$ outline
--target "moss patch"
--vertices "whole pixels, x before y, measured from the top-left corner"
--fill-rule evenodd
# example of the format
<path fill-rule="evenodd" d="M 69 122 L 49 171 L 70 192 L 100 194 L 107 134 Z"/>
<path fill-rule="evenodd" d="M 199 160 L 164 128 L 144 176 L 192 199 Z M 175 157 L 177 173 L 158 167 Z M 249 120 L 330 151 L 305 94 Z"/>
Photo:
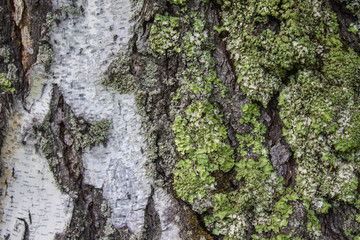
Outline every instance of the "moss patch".
<path fill-rule="evenodd" d="M 321 233 L 317 214 L 326 213 L 332 206 L 329 202 L 334 200 L 353 205 L 359 197 L 357 193 L 360 155 L 359 148 L 359 133 L 356 129 L 359 124 L 360 57 L 342 41 L 338 31 L 337 17 L 318 0 L 299 1 L 249 1 L 223 1 L 223 29 L 230 33 L 226 39 L 228 48 L 235 63 L 238 79 L 242 89 L 252 101 L 260 102 L 264 106 L 279 91 L 280 116 L 285 125 L 283 133 L 294 152 L 297 165 L 295 192 L 307 203 L 308 215 L 308 230 L 314 239 L 320 237 Z M 255 141 L 250 136 L 244 135 L 239 140 L 243 153 L 249 151 L 242 147 L 241 141 Z"/>
<path fill-rule="evenodd" d="M 320 226 L 338 204 L 351 206 L 358 216 L 360 206 L 356 209 L 358 199 L 359 153 L 359 56 L 340 38 L 336 16 L 323 2 L 316 0 L 297 1 L 289 0 L 284 1 L 225 0 L 216 2 L 222 6 L 222 24 L 214 23 L 205 18 L 206 10 L 204 2 L 169 1 L 168 8 L 155 16 L 154 23 L 147 27 L 149 36 L 147 53 L 156 59 L 157 68 L 149 65 L 149 70 L 143 71 L 145 64 L 151 58 L 141 57 L 140 72 L 133 63 L 139 59 L 133 56 L 131 61 L 127 61 L 130 68 L 124 72 L 135 76 L 139 89 L 137 98 L 147 122 L 146 128 L 151 159 L 157 162 L 156 169 L 159 173 L 165 169 L 165 176 L 170 176 L 169 171 L 175 163 L 173 186 L 178 196 L 203 218 L 208 231 L 225 239 L 299 239 L 303 238 L 318 239 L 325 238 Z M 269 132 L 264 110 L 271 99 L 279 104 L 280 117 L 284 124 L 283 134 L 294 154 L 294 159 L 296 182 L 294 187 L 286 187 L 284 180 L 276 174 L 268 148 Z M 221 103 L 230 100 L 216 70 L 213 40 L 219 34 L 225 37 L 226 45 L 234 64 L 238 84 L 249 99 L 238 103 L 240 117 L 236 123 L 239 127 L 235 130 L 225 124 Z M 166 140 L 173 136 L 177 152 Z M 354 237 L 360 232 L 349 230 L 349 236 Z M 349 217 L 348 222 L 354 222 L 357 217 Z M 349 223 L 340 227 L 344 232 Z M 214 7 L 214 0 L 208 6 Z"/>

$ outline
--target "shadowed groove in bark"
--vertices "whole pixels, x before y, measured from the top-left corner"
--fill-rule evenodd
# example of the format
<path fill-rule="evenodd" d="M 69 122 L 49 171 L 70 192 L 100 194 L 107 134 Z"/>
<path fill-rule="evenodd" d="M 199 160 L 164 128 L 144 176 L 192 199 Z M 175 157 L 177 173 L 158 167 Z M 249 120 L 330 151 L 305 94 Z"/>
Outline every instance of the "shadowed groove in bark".
<path fill-rule="evenodd" d="M 83 149 L 76 147 L 75 137 L 72 132 L 74 127 L 70 122 L 76 121 L 86 132 L 90 125 L 82 119 L 77 119 L 72 112 L 70 108 L 65 102 L 58 86 L 54 85 L 51 104 L 49 113 L 43 123 L 34 127 L 35 132 L 38 136 L 39 142 L 38 146 L 49 160 L 49 164 L 59 185 L 64 192 L 69 193 L 73 196 L 74 207 L 71 221 L 68 228 L 64 233 L 56 235 L 56 239 L 98 239 L 104 236 L 105 227 L 110 216 L 110 210 L 103 197 L 102 191 L 84 183 L 84 168 L 82 164 L 82 153 Z M 116 239 L 121 236 L 124 237 L 120 230 L 115 230 L 109 235 Z M 44 139 L 46 143 L 44 146 Z"/>
<path fill-rule="evenodd" d="M 339 26 L 339 32 L 342 38 L 348 45 L 350 47 L 355 50 L 359 55 L 360 53 L 360 44 L 359 46 L 360 41 L 359 37 L 355 34 L 349 31 L 348 30 L 350 24 L 354 24 L 358 20 L 346 7 L 346 3 L 345 1 L 337 0 L 324 0 L 326 4 L 330 7 L 332 11 L 336 13 Z"/>
<path fill-rule="evenodd" d="M 29 225 L 26 220 L 22 218 L 18 218 L 18 221 L 19 219 L 22 223 L 23 221 L 24 226 L 24 230 L 25 228 L 24 233 L 22 239 L 23 240 L 29 240 Z"/>
<path fill-rule="evenodd" d="M 154 188 L 152 187 L 151 195 L 149 197 L 148 201 L 148 205 L 146 206 L 145 215 L 145 220 L 144 224 L 145 228 L 144 239 L 146 239 L 159 240 L 161 236 L 161 225 L 159 215 L 156 210 L 155 208 L 153 196 L 154 194 Z"/>
<path fill-rule="evenodd" d="M 270 101 L 266 110 L 266 112 L 271 119 L 268 123 L 268 127 L 266 137 L 271 158 L 272 164 L 278 175 L 285 179 L 286 186 L 295 187 L 295 180 L 296 164 L 290 147 L 283 136 L 282 130 L 284 125 L 279 115 L 278 94 L 276 94 Z"/>

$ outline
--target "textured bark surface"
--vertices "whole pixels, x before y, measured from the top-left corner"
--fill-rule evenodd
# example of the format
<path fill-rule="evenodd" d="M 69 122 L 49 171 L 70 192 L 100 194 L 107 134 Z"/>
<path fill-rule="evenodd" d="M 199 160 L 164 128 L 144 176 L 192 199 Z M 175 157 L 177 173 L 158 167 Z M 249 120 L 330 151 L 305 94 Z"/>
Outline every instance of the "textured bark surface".
<path fill-rule="evenodd" d="M 281 239 L 360 239 L 360 37 L 360 2 L 356 0 L 257 1 L 249 0 L 99 0 L 7 0 L 0 3 L 0 74 L 1 79 L 0 102 L 1 189 L 0 200 L 0 239 L 163 239 Z"/>

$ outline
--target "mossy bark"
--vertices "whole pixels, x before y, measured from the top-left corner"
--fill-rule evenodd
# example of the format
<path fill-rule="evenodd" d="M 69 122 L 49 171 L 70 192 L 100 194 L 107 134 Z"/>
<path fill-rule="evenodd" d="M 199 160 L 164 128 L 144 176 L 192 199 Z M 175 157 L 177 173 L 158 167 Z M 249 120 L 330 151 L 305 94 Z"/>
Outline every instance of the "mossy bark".
<path fill-rule="evenodd" d="M 108 84 L 120 88 L 124 86 L 122 82 L 132 76 L 133 84 L 129 91 L 136 92 L 149 147 L 149 157 L 157 173 L 157 177 L 195 212 L 203 228 L 217 239 L 359 239 L 360 226 L 355 216 L 359 216 L 359 137 L 358 133 L 359 97 L 359 2 L 355 1 L 164 1 L 145 1 L 139 15 L 137 28 L 126 60 L 131 63 L 125 74 L 114 76 Z M 151 61 L 158 69 L 150 74 L 146 67 Z M 352 122 L 344 123 L 344 118 Z"/>
<path fill-rule="evenodd" d="M 123 93 L 135 93 L 147 144 L 148 171 L 156 180 L 156 184 L 167 189 L 177 200 L 175 212 L 181 217 L 181 239 L 360 239 L 360 78 L 360 2 L 355 0 L 257 1 L 249 0 L 137 0 L 138 12 L 134 18 L 135 28 L 126 53 L 121 53 L 108 69 L 102 83 Z M 42 124 L 34 126 L 39 148 L 49 160 L 55 177 L 64 192 L 74 195 L 75 204 L 72 221 L 66 232 L 57 235 L 57 239 L 132 239 L 132 233 L 127 229 L 115 229 L 109 223 L 108 208 L 101 191 L 83 183 L 84 170 L 81 159 L 82 149 L 95 144 L 106 143 L 110 122 L 88 123 L 75 117 L 55 85 L 49 114 Z M 16 90 L 27 90 L 26 73 L 35 59 L 24 54 L 19 26 L 10 20 L 10 12 L 2 10 L 5 27 L 14 29 L 11 43 L 9 34 L 1 28 L 3 36 L 0 45 L 9 48 L 10 59 L 0 58 L 0 72 L 8 72 L 7 65 L 11 61 L 19 69 Z M 38 50 L 40 40 L 46 43 L 38 26 L 45 22 L 46 12 L 35 10 L 52 8 L 46 1 L 24 1 L 32 30 L 35 54 Z M 161 239 L 161 230 L 159 215 L 155 209 L 152 191 L 144 216 L 145 228 L 141 239 Z M 8 104 L 9 94 L 2 94 L 2 106 Z M 5 110 L 1 109 L 0 129 L 4 125 Z M 8 7 L 2 3 L 2 9 L 13 9 L 11 0 Z"/>

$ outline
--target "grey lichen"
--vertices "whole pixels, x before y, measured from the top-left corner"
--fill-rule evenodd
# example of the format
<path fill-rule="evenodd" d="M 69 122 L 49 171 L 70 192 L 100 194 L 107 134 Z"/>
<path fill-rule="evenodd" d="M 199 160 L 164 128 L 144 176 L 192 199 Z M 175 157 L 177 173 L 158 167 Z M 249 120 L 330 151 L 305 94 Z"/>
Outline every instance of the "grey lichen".
<path fill-rule="evenodd" d="M 44 65 L 45 69 L 45 71 L 49 71 L 50 68 L 53 61 L 54 55 L 53 51 L 48 43 L 43 43 L 45 44 L 40 44 L 39 48 L 39 52 L 37 56 L 37 62 Z"/>
<path fill-rule="evenodd" d="M 10 61 L 10 56 L 11 52 L 9 47 L 5 46 L 6 47 L 1 47 L 0 50 L 0 56 L 5 64 L 8 64 Z"/>
<path fill-rule="evenodd" d="M 73 135 L 75 140 L 76 148 L 78 150 L 84 151 L 88 147 L 96 145 L 102 142 L 106 143 L 107 138 L 111 131 L 111 126 L 112 124 L 111 120 L 106 119 L 92 122 L 88 124 L 82 119 L 78 120 L 73 113 L 71 115 L 70 122 L 72 126 L 71 127 L 72 132 L 71 135 Z"/>
<path fill-rule="evenodd" d="M 81 155 L 85 150 L 85 149 L 102 143 L 106 144 L 107 138 L 111 131 L 112 122 L 107 119 L 96 121 L 89 123 L 83 119 L 77 118 L 68 105 L 64 103 L 56 85 L 55 88 L 50 110 L 41 123 L 35 124 L 33 128 L 38 142 L 37 146 L 48 160 L 55 177 L 63 190 L 67 192 L 68 187 L 65 183 L 68 177 L 61 176 L 58 172 L 62 168 L 66 168 L 66 161 L 74 161 L 78 168 L 70 168 L 69 171 L 74 171 L 74 178 L 81 173 L 78 172 L 81 162 Z M 63 162 L 65 158 L 71 158 L 64 162 Z M 54 104 L 60 104 L 60 107 Z M 66 115 L 61 117 L 64 113 Z M 74 187 L 69 183 L 72 187 L 70 189 Z"/>
<path fill-rule="evenodd" d="M 106 73 L 105 72 L 105 77 L 103 83 L 105 85 L 113 88 L 120 92 L 122 94 L 126 94 L 135 91 L 136 87 L 136 81 L 135 77 L 131 72 L 131 67 L 132 59 L 128 54 L 128 53 L 121 52 L 117 58 L 109 67 Z"/>
<path fill-rule="evenodd" d="M 200 8 L 192 9 L 186 8 L 206 2 L 168 1 L 173 5 L 154 14 L 154 20 L 151 26 L 146 24 L 148 37 L 147 41 L 148 51 L 136 48 L 136 57 L 122 62 L 127 64 L 121 76 L 120 86 L 127 86 L 127 75 L 136 86 L 137 101 L 144 120 L 143 125 L 147 136 L 149 157 L 155 164 L 151 166 L 162 176 L 174 176 L 172 186 L 180 198 L 185 201 L 203 218 L 208 230 L 227 239 L 253 238 L 258 239 L 296 239 L 305 238 L 320 239 L 324 237 L 321 227 L 322 220 L 332 215 L 337 203 L 351 206 L 356 214 L 351 219 L 359 219 L 360 204 L 358 191 L 359 161 L 359 55 L 346 45 L 339 34 L 336 16 L 319 0 L 295 1 L 236 1 L 217 1 L 222 7 L 222 23 L 217 26 L 211 26 Z M 233 61 L 237 80 L 234 92 L 243 92 L 248 98 L 236 103 L 241 116 L 236 121 L 237 128 L 228 129 L 229 123 L 223 120 L 233 113 L 222 109 L 227 92 L 214 69 L 220 69 L 213 58 L 213 47 L 210 43 L 214 38 L 213 28 L 223 36 Z M 270 151 L 271 126 L 263 111 L 273 111 L 278 114 L 279 134 L 284 143 L 287 157 L 282 178 L 273 168 L 276 150 Z M 151 59 L 158 67 L 158 75 L 144 78 L 144 67 Z M 348 234 L 355 239 L 359 230 L 351 230 Z M 146 46 L 141 40 L 137 40 L 133 47 Z M 288 178 L 294 178 L 293 185 L 288 186 Z M 150 85 L 141 83 L 150 79 Z M 284 123 L 283 137 L 280 131 Z M 155 54 L 154 59 L 148 56 Z"/>

